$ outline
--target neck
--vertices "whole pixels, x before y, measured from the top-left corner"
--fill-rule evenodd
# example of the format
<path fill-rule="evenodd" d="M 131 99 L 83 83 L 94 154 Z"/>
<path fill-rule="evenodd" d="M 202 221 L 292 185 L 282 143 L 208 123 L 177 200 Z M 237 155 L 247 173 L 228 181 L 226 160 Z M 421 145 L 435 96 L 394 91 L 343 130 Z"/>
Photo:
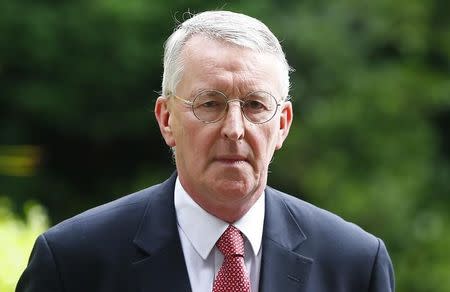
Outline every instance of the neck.
<path fill-rule="evenodd" d="M 264 188 L 258 188 L 238 200 L 215 201 L 210 200 L 211 196 L 200 196 L 195 193 L 189 191 L 185 189 L 188 195 L 203 209 L 215 217 L 224 221 L 231 224 L 237 221 L 247 213 L 262 195 L 264 191 Z"/>

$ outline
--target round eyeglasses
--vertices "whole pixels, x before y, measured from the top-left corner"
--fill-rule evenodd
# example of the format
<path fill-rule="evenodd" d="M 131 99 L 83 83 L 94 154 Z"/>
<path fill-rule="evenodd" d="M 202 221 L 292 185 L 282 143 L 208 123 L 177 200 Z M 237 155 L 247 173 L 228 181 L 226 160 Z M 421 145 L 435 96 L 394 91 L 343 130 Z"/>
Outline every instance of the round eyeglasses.
<path fill-rule="evenodd" d="M 201 121 L 205 123 L 213 123 L 222 119 L 225 115 L 228 109 L 229 103 L 235 101 L 240 103 L 241 111 L 245 118 L 251 122 L 257 124 L 265 123 L 271 120 L 275 115 L 278 108 L 282 103 L 277 102 L 276 98 L 268 92 L 260 91 L 251 92 L 241 99 L 230 99 L 222 92 L 215 90 L 203 90 L 196 95 L 192 101 L 185 99 L 173 94 L 171 95 L 190 106 L 194 115 Z M 287 96 L 282 102 L 289 101 L 291 97 Z"/>

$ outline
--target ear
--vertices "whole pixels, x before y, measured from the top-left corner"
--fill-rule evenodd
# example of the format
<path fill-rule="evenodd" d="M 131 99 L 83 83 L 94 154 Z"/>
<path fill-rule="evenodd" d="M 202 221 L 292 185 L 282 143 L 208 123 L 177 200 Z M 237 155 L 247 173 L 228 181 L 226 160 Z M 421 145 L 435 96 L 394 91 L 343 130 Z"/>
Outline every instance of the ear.
<path fill-rule="evenodd" d="M 287 137 L 292 123 L 293 117 L 293 113 L 292 104 L 290 101 L 286 102 L 282 105 L 282 107 L 279 121 L 279 125 L 278 140 L 276 146 L 276 150 L 279 150 L 282 146 L 284 141 Z"/>
<path fill-rule="evenodd" d="M 160 130 L 163 137 L 166 143 L 170 147 L 174 147 L 176 145 L 171 126 L 171 116 L 169 100 L 166 98 L 161 96 L 156 100 L 155 111 L 154 109 L 156 119 L 159 125 Z"/>

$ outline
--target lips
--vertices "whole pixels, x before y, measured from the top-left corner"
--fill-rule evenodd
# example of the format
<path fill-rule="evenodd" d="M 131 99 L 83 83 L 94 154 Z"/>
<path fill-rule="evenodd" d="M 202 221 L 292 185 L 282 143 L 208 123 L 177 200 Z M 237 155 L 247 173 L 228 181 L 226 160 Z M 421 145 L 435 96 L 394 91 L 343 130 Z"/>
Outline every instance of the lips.
<path fill-rule="evenodd" d="M 248 162 L 248 160 L 245 156 L 239 155 L 221 155 L 217 157 L 216 158 L 215 160 L 220 162 L 230 164 L 234 164 Z"/>

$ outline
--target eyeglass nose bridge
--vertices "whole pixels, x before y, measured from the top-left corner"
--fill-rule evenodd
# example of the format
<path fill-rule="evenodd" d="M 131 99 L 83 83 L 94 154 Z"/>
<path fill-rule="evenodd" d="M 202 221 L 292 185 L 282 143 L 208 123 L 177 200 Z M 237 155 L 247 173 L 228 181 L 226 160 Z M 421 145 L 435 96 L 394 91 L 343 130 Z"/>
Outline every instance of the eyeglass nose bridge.
<path fill-rule="evenodd" d="M 238 98 L 233 98 L 235 99 L 226 99 L 226 106 L 223 112 L 222 117 L 224 119 L 228 112 L 230 107 L 230 103 L 233 102 L 237 102 L 239 103 L 240 111 L 241 109 L 241 113 L 247 120 L 247 116 L 245 115 L 244 108 L 245 101 L 242 100 Z"/>
<path fill-rule="evenodd" d="M 228 109 L 229 105 L 229 103 L 234 102 L 238 102 L 240 105 L 241 110 L 243 110 L 243 107 L 245 103 L 246 102 L 238 98 L 233 98 L 235 99 L 226 99 L 226 105 L 227 103 L 226 109 Z"/>
<path fill-rule="evenodd" d="M 245 101 L 242 100 L 238 98 L 230 99 L 229 99 L 225 97 L 225 103 L 226 105 L 219 117 L 212 121 L 207 121 L 203 120 L 196 115 L 194 111 L 194 115 L 204 123 L 208 124 L 215 123 L 221 120 L 225 119 L 226 116 L 229 110 L 229 103 L 232 102 L 237 102 L 241 105 L 239 105 L 241 114 L 245 119 L 249 120 L 244 111 L 244 107 Z M 193 105 L 193 103 L 191 103 L 192 110 L 194 110 Z"/>

